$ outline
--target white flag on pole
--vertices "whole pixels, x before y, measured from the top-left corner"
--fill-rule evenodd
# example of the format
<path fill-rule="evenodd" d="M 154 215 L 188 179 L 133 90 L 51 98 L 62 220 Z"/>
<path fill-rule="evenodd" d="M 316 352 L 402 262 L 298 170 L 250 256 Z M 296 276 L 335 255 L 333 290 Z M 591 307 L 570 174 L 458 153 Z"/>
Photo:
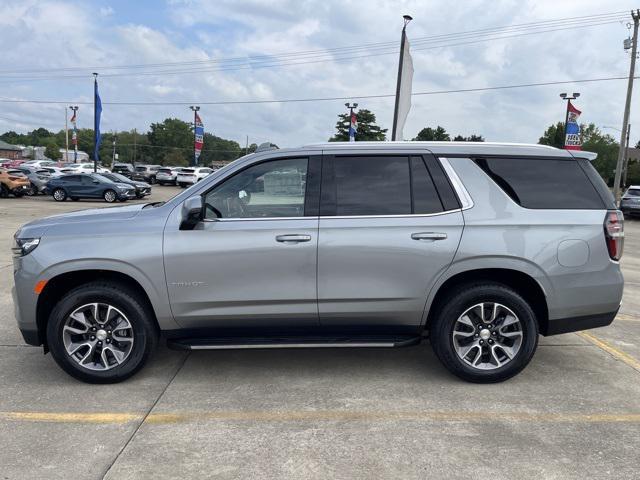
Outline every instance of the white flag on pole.
<path fill-rule="evenodd" d="M 397 122 L 396 126 L 395 137 L 398 141 L 403 139 L 403 130 L 411 105 L 412 81 L 414 71 L 408 38 L 405 35 L 404 42 L 402 65 L 402 70 L 399 93 Z"/>

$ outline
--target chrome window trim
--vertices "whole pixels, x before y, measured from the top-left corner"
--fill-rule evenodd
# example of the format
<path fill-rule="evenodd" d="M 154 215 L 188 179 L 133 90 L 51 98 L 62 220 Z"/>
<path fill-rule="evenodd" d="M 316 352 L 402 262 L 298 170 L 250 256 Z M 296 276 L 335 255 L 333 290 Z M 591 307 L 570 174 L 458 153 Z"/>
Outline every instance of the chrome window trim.
<path fill-rule="evenodd" d="M 434 213 L 426 214 L 405 214 L 383 215 L 364 215 L 342 216 L 320 216 L 320 219 L 353 219 L 380 218 L 403 218 L 426 217 L 430 217 L 443 215 L 461 211 L 461 209 L 459 208 Z"/>
<path fill-rule="evenodd" d="M 209 222 L 226 222 L 249 221 L 268 221 L 291 220 L 316 220 L 320 217 L 316 216 L 297 216 L 293 217 L 246 217 L 224 218 L 208 219 L 206 218 L 202 221 Z"/>
<path fill-rule="evenodd" d="M 473 207 L 474 203 L 472 198 L 447 158 L 445 157 L 437 157 L 443 167 L 453 187 L 456 192 L 461 203 L 461 210 L 469 209 Z"/>

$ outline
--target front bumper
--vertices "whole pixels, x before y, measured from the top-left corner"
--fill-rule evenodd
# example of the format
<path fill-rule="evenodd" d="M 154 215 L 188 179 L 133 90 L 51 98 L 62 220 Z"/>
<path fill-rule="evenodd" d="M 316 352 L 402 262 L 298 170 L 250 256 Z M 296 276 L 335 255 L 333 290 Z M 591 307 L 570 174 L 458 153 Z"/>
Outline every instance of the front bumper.
<path fill-rule="evenodd" d="M 144 187 L 146 188 L 142 188 L 136 189 L 136 196 L 140 197 L 147 196 L 151 194 L 151 188 L 149 187 Z"/>

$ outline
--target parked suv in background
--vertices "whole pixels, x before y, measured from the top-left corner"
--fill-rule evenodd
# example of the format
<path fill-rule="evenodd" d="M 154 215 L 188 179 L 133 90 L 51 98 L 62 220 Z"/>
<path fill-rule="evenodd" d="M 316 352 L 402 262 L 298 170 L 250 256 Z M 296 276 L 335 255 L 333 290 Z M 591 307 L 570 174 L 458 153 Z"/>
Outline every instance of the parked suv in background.
<path fill-rule="evenodd" d="M 26 194 L 31 187 L 30 181 L 20 170 L 0 168 L 0 197 L 7 197 L 12 194 L 16 197 L 21 197 Z"/>
<path fill-rule="evenodd" d="M 178 173 L 184 168 L 180 167 L 161 167 L 156 173 L 156 178 L 157 182 L 161 185 L 176 185 L 176 180 Z"/>
<path fill-rule="evenodd" d="M 640 215 L 640 186 L 632 185 L 627 190 L 621 198 L 620 209 L 625 215 Z"/>
<path fill-rule="evenodd" d="M 120 174 L 130 179 L 131 179 L 134 172 L 134 168 L 131 164 L 119 163 L 115 163 L 112 168 L 112 172 Z"/>
<path fill-rule="evenodd" d="M 203 167 L 190 167 L 188 168 L 184 168 L 177 174 L 176 181 L 177 185 L 183 188 L 190 186 L 200 181 L 215 171 L 211 168 Z"/>
<path fill-rule="evenodd" d="M 134 180 L 147 182 L 152 185 L 156 183 L 156 172 L 162 167 L 159 165 L 139 165 L 136 166 L 131 178 Z"/>
<path fill-rule="evenodd" d="M 26 343 L 45 346 L 62 368 L 72 375 L 87 382 L 117 382 L 140 370 L 163 333 L 173 349 L 207 349 L 301 347 L 396 347 L 417 344 L 428 336 L 438 358 L 452 373 L 472 382 L 500 382 L 518 373 L 531 361 L 540 334 L 550 335 L 609 325 L 619 308 L 624 284 L 619 263 L 623 244 L 623 220 L 608 189 L 591 164 L 594 154 L 561 150 L 546 146 L 455 142 L 356 142 L 313 145 L 300 148 L 256 152 L 233 162 L 167 202 L 79 212 L 36 220 L 20 228 L 14 238 L 14 295 L 18 324 Z"/>

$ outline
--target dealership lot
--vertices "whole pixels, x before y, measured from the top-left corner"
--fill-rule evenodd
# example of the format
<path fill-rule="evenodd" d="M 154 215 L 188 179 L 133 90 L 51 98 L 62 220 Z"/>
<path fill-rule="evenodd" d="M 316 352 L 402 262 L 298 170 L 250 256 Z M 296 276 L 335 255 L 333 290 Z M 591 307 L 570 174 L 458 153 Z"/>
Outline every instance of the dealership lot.
<path fill-rule="evenodd" d="M 38 217 L 84 208 L 111 207 L 102 201 L 55 202 L 49 197 L 0 199 L 0 478 L 172 478 L 179 477 L 264 478 L 533 478 L 637 478 L 640 419 L 640 220 L 627 220 L 625 252 L 622 263 L 626 281 L 624 304 L 616 322 L 607 328 L 543 339 L 531 365 L 520 375 L 502 385 L 469 385 L 448 374 L 436 359 L 428 344 L 397 350 L 300 350 L 177 352 L 161 347 L 147 367 L 126 383 L 104 386 L 83 384 L 66 375 L 41 348 L 26 346 L 16 328 L 10 292 L 12 281 L 10 238 L 20 225 Z M 150 201 L 163 201 L 179 191 L 176 187 L 155 187 Z"/>

